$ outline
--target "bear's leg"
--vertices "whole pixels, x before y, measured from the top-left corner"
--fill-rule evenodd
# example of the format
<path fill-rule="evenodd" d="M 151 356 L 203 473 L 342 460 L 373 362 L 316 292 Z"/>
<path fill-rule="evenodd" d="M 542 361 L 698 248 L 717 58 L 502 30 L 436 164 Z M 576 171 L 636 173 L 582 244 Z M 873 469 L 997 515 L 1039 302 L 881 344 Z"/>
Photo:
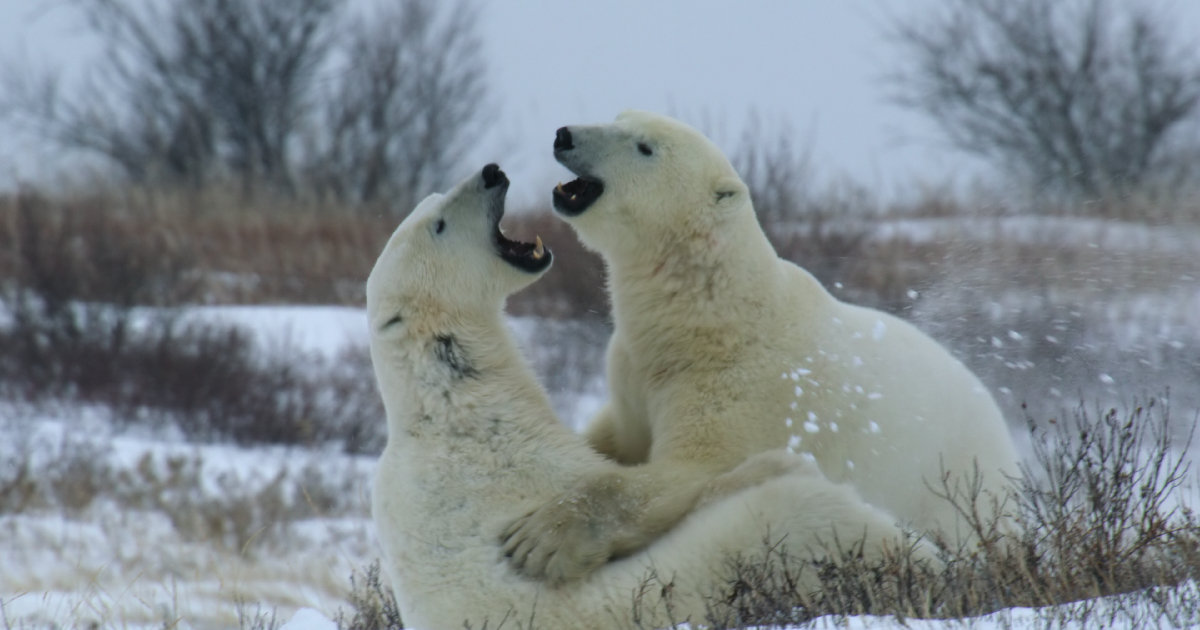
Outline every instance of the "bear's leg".
<path fill-rule="evenodd" d="M 629 376 L 637 373 L 629 363 L 626 345 L 617 336 L 610 341 L 607 357 L 607 372 L 610 398 L 585 428 L 585 437 L 593 448 L 607 457 L 623 465 L 644 464 L 648 459 L 652 444 L 651 431 L 644 404 L 644 384 Z"/>
<path fill-rule="evenodd" d="M 763 483 L 782 476 L 794 473 L 816 476 L 822 476 L 818 465 L 782 448 L 753 455 L 733 470 L 717 477 L 707 485 L 696 504 L 697 508 L 734 493 Z"/>
<path fill-rule="evenodd" d="M 584 430 L 585 439 L 594 450 L 612 460 L 620 462 L 621 458 L 617 436 L 616 418 L 613 409 L 613 403 L 610 399 L 591 420 Z"/>
<path fill-rule="evenodd" d="M 514 569 L 531 578 L 544 578 L 553 585 L 582 577 L 611 558 L 627 555 L 643 548 L 673 526 L 694 508 L 698 499 L 712 480 L 721 474 L 721 469 L 689 462 L 666 460 L 634 467 L 622 468 L 586 478 L 566 493 L 546 503 L 530 514 L 513 522 L 502 535 L 502 546 Z"/>

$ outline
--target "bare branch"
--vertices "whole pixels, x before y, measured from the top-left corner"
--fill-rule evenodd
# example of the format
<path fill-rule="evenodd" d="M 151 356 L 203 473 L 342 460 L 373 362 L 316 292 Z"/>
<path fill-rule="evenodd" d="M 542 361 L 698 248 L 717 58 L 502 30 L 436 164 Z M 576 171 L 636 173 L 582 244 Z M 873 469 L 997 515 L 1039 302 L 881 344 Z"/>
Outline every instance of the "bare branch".
<path fill-rule="evenodd" d="M 310 171 L 322 187 L 336 196 L 368 204 L 386 200 L 392 208 L 409 209 L 429 191 L 442 187 L 470 140 L 475 140 L 486 102 L 485 68 L 476 27 L 478 8 L 472 0 L 461 0 L 442 13 L 433 0 L 409 0 L 380 9 L 353 24 L 343 49 L 343 60 L 323 115 L 328 136 L 321 138 Z"/>
<path fill-rule="evenodd" d="M 892 36 L 905 57 L 905 66 L 891 76 L 899 103 L 931 117 L 953 145 L 994 162 L 1044 191 L 1087 197 L 1130 190 L 1150 182 L 1170 158 L 1166 148 L 1169 135 L 1196 113 L 1200 98 L 1200 61 L 1190 49 L 1173 43 L 1163 17 L 1144 2 L 1114 4 L 1104 0 L 947 0 L 941 11 L 919 20 L 896 23 Z"/>
<path fill-rule="evenodd" d="M 285 3 L 262 0 L 175 0 L 163 4 L 133 3 L 128 0 L 76 0 L 93 32 L 105 40 L 107 51 L 79 90 L 64 92 L 53 75 L 39 79 L 9 78 L 8 114 L 35 123 L 33 128 L 64 148 L 88 150 L 110 159 L 135 183 L 201 183 L 218 174 L 237 175 L 247 193 L 260 182 L 277 191 L 290 192 L 294 186 L 290 165 L 300 123 L 308 113 L 313 82 L 332 45 L 332 27 L 343 0 L 297 0 Z"/>

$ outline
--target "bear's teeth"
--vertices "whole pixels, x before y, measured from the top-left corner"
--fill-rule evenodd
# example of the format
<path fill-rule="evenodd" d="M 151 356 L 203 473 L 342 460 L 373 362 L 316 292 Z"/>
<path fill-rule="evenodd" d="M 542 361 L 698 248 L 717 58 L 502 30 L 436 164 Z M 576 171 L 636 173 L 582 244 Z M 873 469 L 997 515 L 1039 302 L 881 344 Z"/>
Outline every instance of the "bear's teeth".
<path fill-rule="evenodd" d="M 560 181 L 555 189 L 561 194 L 565 194 L 564 187 L 563 189 L 563 185 Z"/>
<path fill-rule="evenodd" d="M 535 259 L 540 259 L 544 254 L 544 248 L 540 236 L 535 236 L 536 242 L 535 248 L 532 253 L 532 257 Z"/>

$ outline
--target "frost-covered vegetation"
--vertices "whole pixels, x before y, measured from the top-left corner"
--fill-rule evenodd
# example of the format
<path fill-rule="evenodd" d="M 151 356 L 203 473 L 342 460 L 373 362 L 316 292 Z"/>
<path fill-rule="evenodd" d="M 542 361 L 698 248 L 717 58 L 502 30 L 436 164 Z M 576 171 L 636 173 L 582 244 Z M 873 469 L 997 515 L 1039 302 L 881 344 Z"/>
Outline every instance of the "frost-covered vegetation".
<path fill-rule="evenodd" d="M 93 31 L 114 46 L 97 71 L 117 87 L 76 91 L 52 76 L 8 74 L 0 114 L 56 146 L 98 158 L 95 178 L 68 188 L 46 183 L 0 194 L 0 622 L 6 627 L 275 627 L 300 606 L 317 607 L 344 628 L 399 628 L 378 564 L 366 486 L 386 428 L 364 340 L 363 283 L 386 238 L 414 199 L 449 179 L 466 130 L 479 131 L 487 78 L 470 2 L 456 3 L 453 20 L 430 0 L 399 3 L 393 12 L 347 14 L 340 0 L 295 3 L 165 1 L 157 14 L 120 0 L 82 3 Z M 852 182 L 822 187 L 794 136 L 753 119 L 729 152 L 751 189 L 761 221 L 778 253 L 810 270 L 838 298 L 904 316 L 947 346 L 988 384 L 1025 449 L 1028 469 L 1007 497 L 973 497 L 965 480 L 926 480 L 971 516 L 971 501 L 1001 501 L 1020 528 L 1016 534 L 978 522 L 985 545 L 945 551 L 944 571 L 897 558 L 871 567 L 849 556 L 841 564 L 797 565 L 786 554 L 786 541 L 767 541 L 759 558 L 731 558 L 724 599 L 736 615 L 701 621 L 715 627 L 879 627 L 920 617 L 945 620 L 992 614 L 976 625 L 1186 627 L 1200 623 L 1195 475 L 1186 451 L 1200 412 L 1200 218 L 1194 138 L 1168 134 L 1111 97 L 1143 92 L 1099 89 L 1116 72 L 1144 70 L 1148 79 L 1179 78 L 1166 129 L 1188 130 L 1200 99 L 1200 73 L 1154 64 L 1191 64 L 1189 55 L 1152 55 L 1169 38 L 1144 11 L 1123 23 L 1142 38 L 1130 63 L 1101 67 L 1071 65 L 1074 44 L 1106 45 L 1124 31 L 1103 29 L 1111 2 L 956 0 L 953 11 L 990 10 L 995 36 L 973 54 L 1038 71 L 1073 69 L 1086 111 L 1040 128 L 1050 146 L 1070 148 L 1058 136 L 1082 133 L 1101 144 L 1037 159 L 1014 158 L 1040 141 L 1020 135 L 1020 146 L 967 148 L 1001 156 L 1015 179 L 971 193 L 931 190 L 887 204 Z M 538 233 L 555 254 L 554 268 L 508 304 L 512 324 L 565 422 L 581 427 L 604 397 L 604 345 L 609 333 L 603 266 L 546 207 L 508 213 L 506 229 L 527 239 Z M 1004 39 L 1057 44 L 1064 58 L 1012 60 Z M 997 93 L 982 81 L 951 123 L 967 121 Z M 946 42 L 919 28 L 899 32 L 910 47 L 935 51 Z M 966 57 L 936 54 L 908 77 L 907 89 L 921 89 L 920 74 Z M 1014 114 L 1035 115 L 1055 94 L 1028 90 Z M 1098 37 L 1054 39 L 1077 13 Z M 1093 126 L 1146 132 L 1106 145 Z M 822 578 L 818 592 L 797 592 L 794 577 L 804 570 Z M 237 36 L 246 55 L 220 58 L 219 38 Z M 1123 169 L 1121 147 L 1137 145 L 1136 183 Z M 1049 22 L 1021 18 L 1065 5 L 1075 9 Z M 302 61 L 286 72 L 262 71 L 289 57 Z"/>
<path fill-rule="evenodd" d="M 195 625 L 265 622 L 254 610 L 275 611 L 284 619 L 299 605 L 317 606 L 349 627 L 389 627 L 369 566 L 377 554 L 366 500 L 370 466 L 383 440 L 383 424 L 368 358 L 360 294 L 330 289 L 363 276 L 387 233 L 371 219 L 330 209 L 285 216 L 248 204 L 235 213 L 182 211 L 175 200 L 130 194 L 81 197 L 11 196 L 3 199 L 5 321 L 0 335 L 5 444 L 0 492 L 6 573 L 2 601 L 11 624 L 84 623 L 143 626 L 184 620 Z M 960 201 L 931 199 L 913 207 L 848 209 L 767 225 L 779 251 L 809 267 L 841 298 L 880 307 L 910 318 L 955 350 L 993 388 L 1018 436 L 1028 436 L 1031 478 L 1007 504 L 1038 533 L 982 549 L 946 550 L 949 569 L 940 573 L 912 564 L 794 566 L 782 545 L 766 547 L 763 559 L 730 559 L 734 578 L 721 597 L 739 604 L 739 617 L 716 624 L 813 623 L 828 613 L 952 617 L 1113 596 L 1096 604 L 1132 614 L 1194 619 L 1193 583 L 1197 529 L 1189 510 L 1196 493 L 1189 471 L 1174 467 L 1196 419 L 1200 358 L 1197 277 L 1188 273 L 1200 239 L 1192 228 L 1006 213 L 992 218 L 973 217 Z M 511 216 L 508 231 L 540 233 L 558 258 L 547 278 L 510 302 L 513 326 L 566 421 L 579 427 L 603 395 L 603 345 L 608 333 L 599 265 L 554 218 L 534 213 Z M 817 571 L 826 586 L 819 594 L 789 590 L 793 571 Z M 1064 615 L 1119 614 L 1081 602 Z M 1169 400 L 1144 401 L 1169 389 L 1170 425 L 1162 423 Z"/>

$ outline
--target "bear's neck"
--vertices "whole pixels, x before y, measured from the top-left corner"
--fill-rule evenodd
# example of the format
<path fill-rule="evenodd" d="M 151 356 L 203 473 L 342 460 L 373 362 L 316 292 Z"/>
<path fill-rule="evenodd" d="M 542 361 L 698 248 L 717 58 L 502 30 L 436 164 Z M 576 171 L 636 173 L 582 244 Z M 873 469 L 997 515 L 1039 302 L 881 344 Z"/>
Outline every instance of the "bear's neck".
<path fill-rule="evenodd" d="M 724 322 L 743 319 L 745 310 L 764 309 L 764 296 L 772 295 L 779 281 L 779 259 L 752 215 L 732 222 L 720 229 L 683 238 L 665 239 L 657 246 L 605 257 L 612 287 L 613 315 L 617 328 L 654 335 L 689 335 L 694 328 L 722 327 Z"/>
<path fill-rule="evenodd" d="M 546 395 L 503 322 L 498 312 L 495 317 L 472 323 L 459 322 L 452 328 L 416 339 L 372 339 L 372 355 L 388 421 L 389 447 L 396 441 L 412 441 L 430 444 L 452 440 L 493 439 L 497 431 L 511 432 L 540 431 L 559 424 Z"/>

